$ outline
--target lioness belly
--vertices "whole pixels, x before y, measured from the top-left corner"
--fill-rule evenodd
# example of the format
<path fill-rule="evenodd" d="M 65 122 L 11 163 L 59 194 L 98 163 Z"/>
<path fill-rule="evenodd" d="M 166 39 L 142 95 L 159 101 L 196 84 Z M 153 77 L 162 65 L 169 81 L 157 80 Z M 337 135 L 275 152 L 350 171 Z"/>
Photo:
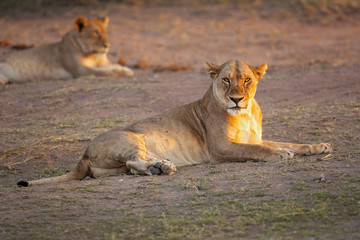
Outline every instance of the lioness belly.
<path fill-rule="evenodd" d="M 35 61 L 18 61 L 14 60 L 7 63 L 1 63 L 2 67 L 1 66 L 0 72 L 7 77 L 10 81 L 17 82 L 21 82 L 39 79 L 39 80 L 56 79 L 66 79 L 74 77 L 70 73 L 61 67 L 49 66 L 43 62 L 34 60 Z"/>
<path fill-rule="evenodd" d="M 57 48 L 55 44 L 51 45 L 45 45 L 34 48 L 12 53 L 8 55 L 2 56 L 0 63 L 0 73 L 8 78 L 12 82 L 23 82 L 33 80 L 62 79 L 73 78 L 72 74 L 64 69 L 60 62 L 59 55 Z"/>
<path fill-rule="evenodd" d="M 206 152 L 206 148 L 203 142 L 195 137 L 185 133 L 180 133 L 176 136 L 170 136 L 159 132 L 155 132 L 150 134 L 146 134 L 144 138 L 147 154 L 147 158 L 156 160 L 157 159 L 167 159 L 173 162 L 177 166 L 182 166 L 195 164 L 202 163 L 208 161 L 208 155 Z"/>

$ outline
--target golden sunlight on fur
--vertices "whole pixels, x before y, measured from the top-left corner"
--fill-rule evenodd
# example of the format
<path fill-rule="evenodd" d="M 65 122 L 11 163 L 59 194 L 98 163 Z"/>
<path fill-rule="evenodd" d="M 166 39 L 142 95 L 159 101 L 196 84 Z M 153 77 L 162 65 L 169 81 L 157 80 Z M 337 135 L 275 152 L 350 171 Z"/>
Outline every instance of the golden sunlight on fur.
<path fill-rule="evenodd" d="M 250 160 L 265 161 L 280 160 L 289 160 L 296 154 L 306 155 L 326 153 L 331 152 L 331 145 L 324 143 L 311 145 L 275 142 L 262 140 L 262 116 L 260 108 L 254 97 L 257 85 L 267 70 L 267 64 L 254 68 L 244 61 L 232 60 L 219 66 L 205 61 L 205 68 L 213 81 L 205 95 L 199 100 L 146 119 L 135 122 L 123 128 L 106 132 L 97 137 L 90 143 L 75 170 L 62 176 L 31 181 L 20 181 L 17 185 L 22 186 L 78 180 L 85 178 L 86 176 L 97 177 L 105 176 L 109 174 L 130 172 L 134 174 L 156 175 L 161 174 L 165 175 L 172 174 L 176 171 L 176 166 L 180 166 L 213 162 L 211 163 L 233 161 L 240 162 Z"/>

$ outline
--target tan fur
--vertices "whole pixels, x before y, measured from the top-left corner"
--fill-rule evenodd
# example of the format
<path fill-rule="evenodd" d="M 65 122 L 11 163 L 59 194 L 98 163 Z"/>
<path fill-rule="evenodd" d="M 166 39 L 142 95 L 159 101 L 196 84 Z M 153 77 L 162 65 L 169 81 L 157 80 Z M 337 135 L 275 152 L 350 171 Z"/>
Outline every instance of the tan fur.
<path fill-rule="evenodd" d="M 107 38 L 107 30 L 108 18 L 88 19 L 80 17 L 75 20 L 74 25 L 74 29 L 65 34 L 60 42 L 52 44 L 44 45 L 34 48 L 8 54 L 0 57 L 0 85 L 9 82 L 24 82 L 39 79 L 45 80 L 54 79 L 66 79 L 93 74 L 99 76 L 118 76 L 122 75 L 133 76 L 132 70 L 117 64 L 111 64 L 107 58 L 107 54 L 110 45 Z"/>
<path fill-rule="evenodd" d="M 81 172 L 82 174 L 70 174 L 64 179 L 53 178 L 30 181 L 29 184 L 50 183 L 83 178 L 84 173 L 88 168 L 90 176 L 98 177 L 108 174 L 124 172 L 128 170 L 135 174 L 157 174 L 155 166 L 170 175 L 176 169 L 171 167 L 171 163 L 161 160 L 168 159 L 177 166 L 215 162 L 257 160 L 261 161 L 266 160 L 291 159 L 295 153 L 305 155 L 325 153 L 332 151 L 330 145 L 325 143 L 313 145 L 271 142 L 262 140 L 262 116 L 260 108 L 254 97 L 258 81 L 262 78 L 267 68 L 266 63 L 255 69 L 241 61 L 230 61 L 220 66 L 206 62 L 205 67 L 213 81 L 209 89 L 201 99 L 194 102 L 146 119 L 138 121 L 124 128 L 107 132 L 97 137 L 91 142 L 77 168 L 74 172 Z"/>

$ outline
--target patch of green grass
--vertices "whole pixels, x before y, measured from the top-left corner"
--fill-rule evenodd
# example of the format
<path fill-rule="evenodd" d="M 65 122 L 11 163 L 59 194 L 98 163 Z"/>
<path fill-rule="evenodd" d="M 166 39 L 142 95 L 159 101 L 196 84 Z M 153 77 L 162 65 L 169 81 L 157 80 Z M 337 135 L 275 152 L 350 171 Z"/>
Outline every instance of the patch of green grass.
<path fill-rule="evenodd" d="M 341 191 L 325 189 L 309 191 L 307 184 L 303 182 L 295 182 L 291 185 L 303 187 L 303 189 L 292 189 L 284 195 L 276 196 L 268 195 L 265 188 L 252 188 L 245 191 L 234 190 L 218 191 L 213 192 L 200 190 L 198 185 L 204 185 L 207 189 L 211 189 L 211 182 L 206 181 L 206 177 L 190 177 L 178 184 L 189 183 L 184 189 L 198 189 L 183 201 L 179 204 L 166 204 L 166 199 L 156 199 L 150 201 L 152 191 L 161 188 L 162 185 L 157 177 L 140 178 L 138 186 L 134 188 L 129 192 L 122 192 L 119 196 L 116 191 L 104 193 L 100 201 L 112 201 L 112 205 L 118 199 L 123 199 L 124 204 L 96 209 L 96 217 L 89 222 L 76 220 L 82 217 L 70 212 L 73 207 L 81 208 L 91 214 L 91 208 L 84 202 L 78 201 L 73 197 L 64 198 L 57 195 L 49 195 L 47 202 L 30 201 L 22 210 L 28 211 L 35 206 L 43 209 L 40 215 L 36 213 L 29 217 L 30 221 L 22 226 L 24 231 L 16 232 L 17 227 L 3 224 L 9 223 L 11 219 L 0 218 L 5 220 L 0 226 L 19 238 L 23 236 L 36 236 L 36 230 L 43 229 L 55 239 L 67 237 L 71 238 L 91 235 L 95 239 L 200 239 L 290 239 L 323 238 L 336 239 L 340 238 L 349 239 L 356 239 L 356 226 L 360 219 L 360 191 L 359 178 L 352 174 L 340 174 L 338 179 L 348 179 L 344 182 L 336 183 Z M 90 193 L 89 189 L 99 190 L 104 183 L 100 181 L 90 182 L 86 185 L 67 187 L 62 190 L 74 192 L 78 191 L 83 197 Z M 29 223 L 46 214 L 46 221 L 42 222 L 37 220 L 37 226 Z M 49 169 L 45 172 L 50 175 L 59 175 L 58 169 Z M 67 219 L 59 224 L 53 225 L 54 220 L 59 219 Z M 297 195 L 290 194 L 294 191 Z"/>
<path fill-rule="evenodd" d="M 67 135 L 63 136 L 53 137 L 51 140 L 51 142 L 56 143 L 71 143 L 85 141 L 89 141 L 93 139 L 93 136 L 85 135 L 75 134 L 71 134 L 73 135 Z"/>
<path fill-rule="evenodd" d="M 87 93 L 97 91 L 102 91 L 106 90 L 115 91 L 121 91 L 133 89 L 144 91 L 146 89 L 144 89 L 133 84 L 129 84 L 125 83 L 124 84 L 106 85 L 91 87 L 84 87 L 81 85 L 69 85 L 59 89 L 47 93 L 42 96 L 42 98 L 47 98 L 60 97 L 66 95 L 77 93 Z"/>
<path fill-rule="evenodd" d="M 39 171 L 39 175 L 43 178 L 47 177 L 51 177 L 63 175 L 67 173 L 68 172 L 62 169 L 56 168 L 52 168 L 48 167 L 44 169 L 40 172 Z"/>
<path fill-rule="evenodd" d="M 194 189 L 198 191 L 205 190 L 209 189 L 210 187 L 209 179 L 205 177 L 190 177 L 190 178 L 182 180 L 179 182 L 180 188 L 184 190 L 189 189 Z"/>
<path fill-rule="evenodd" d="M 94 126 L 91 127 L 93 128 L 108 128 L 110 129 L 119 128 L 126 118 L 125 116 L 121 115 L 117 116 L 115 116 L 106 118 L 98 119 L 98 120 Z"/>
<path fill-rule="evenodd" d="M 310 189 L 310 186 L 307 184 L 303 182 L 295 182 L 297 183 L 292 183 L 292 185 L 290 189 L 290 191 L 295 192 L 302 192 Z"/>
<path fill-rule="evenodd" d="M 265 191 L 261 189 L 259 189 L 255 191 L 254 190 L 253 195 L 255 197 L 264 197 L 265 195 Z"/>
<path fill-rule="evenodd" d="M 337 1 L 339 0 L 301 0 L 303 1 L 298 1 L 298 4 L 302 6 L 305 11 L 310 12 L 308 13 L 317 11 L 321 13 L 326 14 L 334 13 L 339 12 L 358 11 L 360 7 L 359 1 L 343 0 Z"/>
<path fill-rule="evenodd" d="M 216 196 L 223 196 L 230 195 L 234 195 L 235 193 L 231 191 L 217 191 L 219 192 L 215 192 L 211 195 Z"/>
<path fill-rule="evenodd" d="M 141 238 L 152 239 L 202 239 L 211 238 L 216 239 L 220 238 L 225 239 L 251 238 L 264 239 L 302 239 L 308 237 L 317 238 L 321 236 L 327 236 L 331 238 L 345 237 L 352 233 L 346 231 L 347 225 L 343 226 L 335 225 L 338 220 L 351 222 L 359 220 L 359 186 L 354 194 L 350 192 L 338 194 L 326 191 L 318 192 L 292 199 L 263 200 L 254 202 L 235 194 L 214 194 L 211 199 L 203 197 L 195 207 L 190 208 L 163 209 L 162 213 L 138 211 L 130 215 L 109 220 L 100 220 L 94 223 L 69 229 L 69 231 L 85 231 L 101 238 L 126 239 L 137 239 Z"/>
<path fill-rule="evenodd" d="M 7 166 L 1 166 L 0 164 L 0 177 L 6 177 L 10 175 L 17 174 L 20 172 L 15 169 L 11 169 Z"/>
<path fill-rule="evenodd" d="M 214 174 L 219 173 L 222 171 L 218 169 L 216 169 L 216 166 L 212 165 L 211 164 L 210 169 L 208 173 L 209 174 Z"/>

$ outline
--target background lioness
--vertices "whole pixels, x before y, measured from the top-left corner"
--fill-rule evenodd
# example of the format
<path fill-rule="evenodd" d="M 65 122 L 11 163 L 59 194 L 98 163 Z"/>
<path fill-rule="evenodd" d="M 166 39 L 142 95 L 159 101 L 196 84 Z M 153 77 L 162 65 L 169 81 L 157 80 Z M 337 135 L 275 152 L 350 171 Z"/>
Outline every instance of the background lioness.
<path fill-rule="evenodd" d="M 65 79 L 93 74 L 100 76 L 118 76 L 122 75 L 133 76 L 133 70 L 117 64 L 110 64 L 107 55 L 110 45 L 107 38 L 107 33 L 108 17 L 93 19 L 88 19 L 81 17 L 75 20 L 74 25 L 74 29 L 65 34 L 60 42 L 52 44 L 44 45 L 34 48 L 8 54 L 0 57 L 0 84 L 4 84 L 8 82 L 23 82 L 36 79 Z"/>
<path fill-rule="evenodd" d="M 220 66 L 205 62 L 205 67 L 213 81 L 209 89 L 201 99 L 191 103 L 143 120 L 138 121 L 121 129 L 109 131 L 95 138 L 86 150 L 84 155 L 74 171 L 62 176 L 31 181 L 20 181 L 17 185 L 22 186 L 49 183 L 62 182 L 76 179 L 80 180 L 87 176 L 94 177 L 101 177 L 109 174 L 130 172 L 134 174 L 144 174 L 148 175 L 161 174 L 172 174 L 176 169 L 174 165 L 180 166 L 210 162 L 238 161 L 255 160 L 291 159 L 296 154 L 310 155 L 331 152 L 331 146 L 326 143 L 312 145 L 274 142 L 262 140 L 262 116 L 260 108 L 254 97 L 258 81 L 262 78 L 267 68 L 266 63 L 254 69 L 245 62 L 236 60 L 227 62 Z"/>

